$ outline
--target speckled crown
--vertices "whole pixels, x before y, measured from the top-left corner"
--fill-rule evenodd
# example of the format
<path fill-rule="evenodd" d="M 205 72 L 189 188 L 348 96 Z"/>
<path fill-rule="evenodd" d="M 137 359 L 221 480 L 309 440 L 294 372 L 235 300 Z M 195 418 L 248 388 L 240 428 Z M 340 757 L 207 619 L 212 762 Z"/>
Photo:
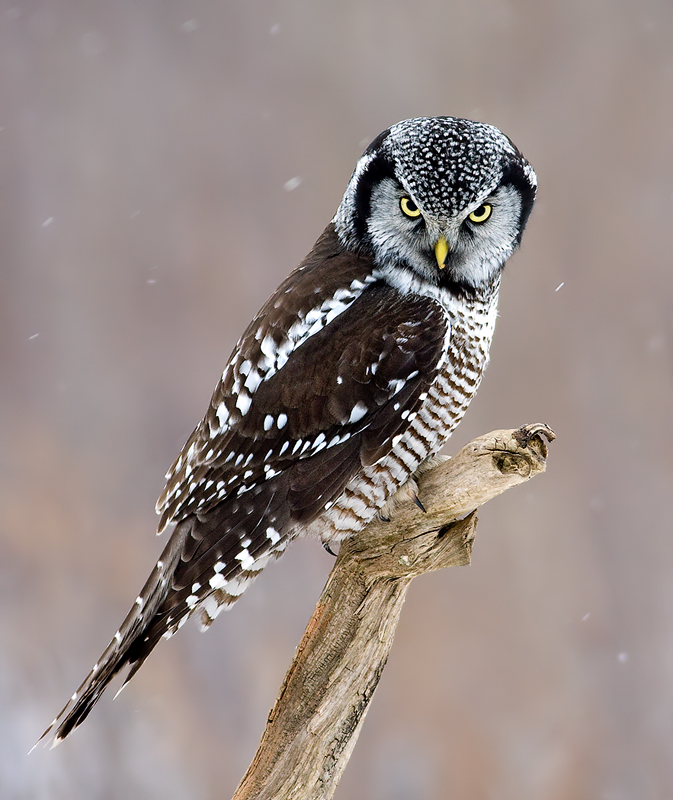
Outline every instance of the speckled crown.
<path fill-rule="evenodd" d="M 512 160 L 525 163 L 522 157 L 507 137 L 493 125 L 450 117 L 428 117 L 405 120 L 392 126 L 383 140 L 379 136 L 380 150 L 390 156 L 398 179 L 430 214 L 438 216 L 451 215 L 464 208 L 477 197 L 481 196 L 499 184 L 505 169 Z"/>

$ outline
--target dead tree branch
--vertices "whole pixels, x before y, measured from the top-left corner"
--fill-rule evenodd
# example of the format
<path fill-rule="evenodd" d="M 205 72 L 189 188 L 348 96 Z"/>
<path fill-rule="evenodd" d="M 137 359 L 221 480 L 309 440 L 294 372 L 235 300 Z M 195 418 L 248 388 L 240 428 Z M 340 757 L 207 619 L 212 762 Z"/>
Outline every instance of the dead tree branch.
<path fill-rule="evenodd" d="M 420 476 L 419 493 L 425 513 L 410 499 L 401 502 L 390 522 L 376 520 L 351 540 L 344 543 L 281 688 L 257 752 L 233 800 L 327 800 L 332 797 L 358 737 L 366 710 L 385 666 L 408 587 L 413 577 L 436 569 L 469 564 L 477 520 L 474 510 L 495 496 L 545 470 L 547 450 L 544 438 L 551 442 L 555 435 L 546 425 L 536 424 L 513 430 L 493 432 L 472 441 L 453 458 Z"/>

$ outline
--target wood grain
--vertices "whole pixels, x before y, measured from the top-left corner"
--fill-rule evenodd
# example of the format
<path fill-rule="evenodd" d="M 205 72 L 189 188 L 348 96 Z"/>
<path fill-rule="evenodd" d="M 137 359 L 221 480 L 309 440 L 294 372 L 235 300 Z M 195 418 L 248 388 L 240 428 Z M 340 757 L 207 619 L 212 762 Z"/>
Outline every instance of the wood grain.
<path fill-rule="evenodd" d="M 515 430 L 498 430 L 473 440 L 455 456 L 423 474 L 418 481 L 418 494 L 425 512 L 414 501 L 412 492 L 401 492 L 390 521 L 376 520 L 353 538 L 344 542 L 269 716 L 258 750 L 233 800 L 327 800 L 332 797 L 358 737 L 368 707 L 387 660 L 408 587 L 414 577 L 436 569 L 469 564 L 477 522 L 476 509 L 495 496 L 546 470 L 547 442 L 553 440 L 554 434 L 546 425 L 534 424 Z"/>

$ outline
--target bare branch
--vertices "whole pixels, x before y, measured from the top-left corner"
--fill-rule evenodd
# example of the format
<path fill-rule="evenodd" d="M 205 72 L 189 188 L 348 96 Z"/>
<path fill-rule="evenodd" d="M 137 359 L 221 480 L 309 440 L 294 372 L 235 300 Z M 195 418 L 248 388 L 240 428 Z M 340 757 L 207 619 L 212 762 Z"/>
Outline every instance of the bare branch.
<path fill-rule="evenodd" d="M 441 568 L 469 564 L 477 520 L 474 510 L 495 496 L 545 470 L 547 449 L 543 436 L 550 442 L 555 436 L 546 425 L 536 424 L 514 430 L 493 432 L 472 441 L 454 457 L 420 476 L 418 490 L 425 512 L 409 496 L 401 500 L 390 523 L 378 519 L 352 539 L 345 541 L 281 688 L 257 752 L 233 800 L 327 800 L 332 797 L 355 744 L 370 700 L 386 664 L 408 586 L 415 576 Z"/>

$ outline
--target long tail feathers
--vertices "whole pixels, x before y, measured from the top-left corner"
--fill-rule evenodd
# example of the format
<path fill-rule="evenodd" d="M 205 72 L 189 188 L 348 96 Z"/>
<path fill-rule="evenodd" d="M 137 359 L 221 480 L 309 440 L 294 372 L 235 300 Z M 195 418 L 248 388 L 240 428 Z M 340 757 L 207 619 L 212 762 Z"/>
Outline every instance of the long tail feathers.
<path fill-rule="evenodd" d="M 288 480 L 283 474 L 259 485 L 254 494 L 254 504 L 233 498 L 231 503 L 222 503 L 202 515 L 190 515 L 177 524 L 166 547 L 131 610 L 101 657 L 77 691 L 39 740 L 50 739 L 55 746 L 86 718 L 109 683 L 117 674 L 126 669 L 124 686 L 140 667 L 162 636 L 171 636 L 190 616 L 195 615 L 202 628 L 207 628 L 220 611 L 234 603 L 271 559 L 279 557 L 295 534 L 290 528 L 288 508 L 282 502 L 288 491 L 278 492 L 278 482 Z"/>
<path fill-rule="evenodd" d="M 126 684 L 148 655 L 152 648 L 145 646 L 139 650 L 136 643 L 153 622 L 155 615 L 169 592 L 172 577 L 180 560 L 189 527 L 183 523 L 175 529 L 166 547 L 131 610 L 105 650 L 86 678 L 62 710 L 41 736 L 38 743 L 46 739 L 51 742 L 51 747 L 55 746 L 84 721 L 112 679 L 126 667 L 131 666 L 121 688 Z M 159 640 L 159 635 L 154 638 L 154 645 Z"/>

